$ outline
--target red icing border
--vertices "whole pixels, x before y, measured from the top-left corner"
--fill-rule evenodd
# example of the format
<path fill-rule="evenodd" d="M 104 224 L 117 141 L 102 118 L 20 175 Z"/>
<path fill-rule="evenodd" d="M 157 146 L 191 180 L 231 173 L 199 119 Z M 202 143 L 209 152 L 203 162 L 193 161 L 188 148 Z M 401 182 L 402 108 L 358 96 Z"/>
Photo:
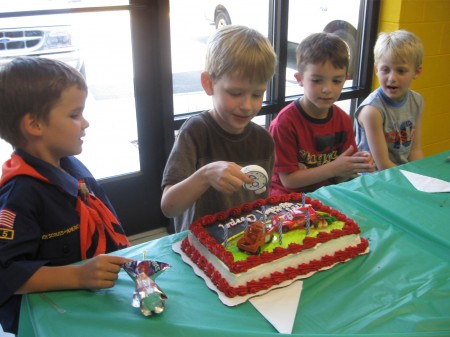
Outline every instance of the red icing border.
<path fill-rule="evenodd" d="M 328 213 L 344 223 L 343 229 L 339 230 L 335 229 L 329 233 L 321 232 L 317 238 L 307 237 L 302 244 L 291 244 L 287 249 L 277 248 L 272 252 L 264 252 L 260 255 L 249 256 L 248 260 L 234 262 L 233 255 L 207 233 L 204 227 L 218 221 L 222 221 L 230 217 L 239 215 L 244 212 L 248 212 L 264 205 L 272 205 L 284 202 L 297 202 L 302 200 L 302 193 L 292 193 L 285 195 L 270 197 L 266 199 L 259 199 L 254 202 L 241 205 L 224 212 L 220 212 L 214 215 L 208 215 L 201 218 L 191 224 L 190 230 L 193 234 L 211 253 L 219 258 L 229 269 L 233 273 L 241 273 L 259 265 L 274 261 L 290 254 L 294 254 L 313 247 L 317 244 L 326 242 L 347 235 L 360 233 L 360 229 L 356 222 L 338 211 L 324 205 L 318 200 L 314 200 L 307 196 L 305 201 L 312 205 L 314 209 Z M 368 241 L 362 237 L 359 245 L 347 248 L 343 251 L 338 251 L 332 256 L 323 256 L 320 261 L 314 260 L 309 263 L 285 269 L 283 273 L 275 272 L 268 277 L 249 282 L 244 286 L 234 288 L 229 285 L 215 269 L 189 242 L 187 236 L 181 244 L 181 248 L 192 261 L 199 266 L 217 287 L 221 291 L 228 297 L 241 296 L 267 289 L 284 281 L 289 280 L 332 265 L 336 263 L 345 261 L 363 253 L 368 248 Z"/>
<path fill-rule="evenodd" d="M 346 261 L 355 257 L 365 252 L 368 246 L 368 242 L 365 238 L 361 238 L 361 243 L 356 246 L 349 247 L 344 250 L 338 251 L 332 256 L 326 255 L 319 260 L 315 260 L 301 264 L 295 267 L 288 267 L 282 272 L 275 272 L 270 274 L 270 276 L 248 282 L 245 286 L 231 287 L 229 284 L 206 258 L 200 254 L 196 248 L 190 244 L 186 237 L 181 244 L 182 249 L 186 254 L 211 280 L 216 287 L 228 297 L 232 298 L 236 296 L 244 296 L 250 294 L 256 293 L 262 290 L 266 290 L 283 282 L 288 280 L 292 280 L 299 276 L 318 271 L 324 268 L 329 267 L 337 263 Z"/>

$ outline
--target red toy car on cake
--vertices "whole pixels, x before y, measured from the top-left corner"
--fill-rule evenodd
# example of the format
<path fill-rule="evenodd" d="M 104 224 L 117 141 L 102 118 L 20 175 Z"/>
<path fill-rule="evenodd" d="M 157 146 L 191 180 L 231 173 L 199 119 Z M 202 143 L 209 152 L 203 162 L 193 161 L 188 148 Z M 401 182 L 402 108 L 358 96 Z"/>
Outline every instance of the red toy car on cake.
<path fill-rule="evenodd" d="M 325 219 L 318 215 L 314 209 L 311 205 L 305 205 L 304 207 L 300 207 L 289 211 L 287 213 L 279 214 L 275 215 L 272 219 L 272 224 L 276 229 L 280 224 L 282 227 L 282 232 L 285 233 L 292 230 L 297 229 L 301 229 L 305 227 L 307 218 L 306 214 L 309 211 L 310 225 L 321 228 L 321 227 L 325 227 L 329 224 Z"/>

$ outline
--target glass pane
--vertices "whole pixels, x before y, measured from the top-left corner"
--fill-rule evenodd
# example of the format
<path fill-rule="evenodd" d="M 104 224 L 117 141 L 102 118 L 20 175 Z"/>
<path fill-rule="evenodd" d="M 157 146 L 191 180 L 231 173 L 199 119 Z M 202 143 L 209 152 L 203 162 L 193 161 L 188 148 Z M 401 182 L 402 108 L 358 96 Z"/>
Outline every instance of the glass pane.
<path fill-rule="evenodd" d="M 35 45 L 26 46 L 8 45 L 14 42 L 13 38 L 2 38 L 0 44 L 0 67 L 14 57 L 22 55 L 40 55 L 44 57 L 59 59 L 77 68 L 86 75 L 89 91 L 84 114 L 90 125 L 86 132 L 82 153 L 79 157 L 93 173 L 96 178 L 103 178 L 140 170 L 137 136 L 135 103 L 134 99 L 130 25 L 129 11 L 111 11 L 102 13 L 69 14 L 45 16 L 21 17 L 2 19 L 0 26 L 0 36 L 8 36 L 12 32 L 19 32 L 23 35 L 41 36 L 43 40 Z M 11 146 L 3 142 L 0 145 L 0 161 L 4 162 L 11 154 Z M 40 34 L 26 34 L 27 30 L 32 30 Z M 104 5 L 110 2 L 103 1 Z M 22 4 L 21 0 L 16 3 Z"/>
<path fill-rule="evenodd" d="M 351 99 L 347 99 L 349 100 L 343 100 L 335 102 L 335 104 L 345 111 L 348 114 L 350 114 L 351 106 L 353 100 Z"/>
<path fill-rule="evenodd" d="M 132 61 L 130 19 L 128 10 L 113 12 L 80 14 L 74 15 L 79 36 L 80 47 L 84 58 L 86 77 L 89 89 L 88 101 L 86 105 L 85 114 L 91 126 L 87 129 L 82 153 L 79 157 L 91 170 L 97 178 L 119 175 L 140 170 L 138 142 L 134 93 L 134 79 Z"/>
<path fill-rule="evenodd" d="M 257 29 L 266 36 L 268 35 L 268 24 L 269 10 L 268 1 L 256 0 L 229 0 L 225 1 L 197 0 L 186 1 L 182 0 L 170 0 L 172 65 L 174 98 L 174 114 L 180 114 L 207 109 L 211 107 L 210 97 L 205 94 L 200 83 L 200 74 L 204 68 L 205 49 L 208 38 L 218 26 L 232 24 L 242 24 Z"/>
<path fill-rule="evenodd" d="M 60 0 L 1 0 L 2 6 L 1 8 L 2 12 L 15 12 L 24 11 L 47 10 L 55 9 L 76 8 L 99 7 L 110 6 L 125 5 L 129 5 L 129 0 Z"/>
<path fill-rule="evenodd" d="M 353 77 L 356 72 L 356 66 L 358 57 L 359 43 L 357 30 L 359 23 L 360 0 L 290 0 L 289 5 L 288 46 L 288 61 L 286 71 L 286 96 L 298 95 L 303 93 L 303 89 L 297 83 L 294 77 L 296 70 L 295 50 L 298 45 L 305 37 L 313 33 L 325 31 L 339 35 L 348 45 L 350 52 L 349 80 L 345 83 L 344 87 L 351 87 L 353 83 Z M 301 12 L 301 18 L 298 17 Z"/>

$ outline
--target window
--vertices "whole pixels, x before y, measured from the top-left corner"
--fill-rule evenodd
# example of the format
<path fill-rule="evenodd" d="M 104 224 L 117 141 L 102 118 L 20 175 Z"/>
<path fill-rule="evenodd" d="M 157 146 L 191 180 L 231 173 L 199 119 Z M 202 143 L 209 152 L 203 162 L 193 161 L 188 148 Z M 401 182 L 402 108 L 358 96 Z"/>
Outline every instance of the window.
<path fill-rule="evenodd" d="M 189 1 L 179 0 L 170 0 L 170 17 L 172 61 L 174 113 L 177 116 L 207 109 L 211 107 L 210 97 L 205 94 L 200 83 L 200 74 L 204 68 L 205 50 L 208 38 L 219 27 L 231 24 L 243 24 L 256 28 L 268 37 L 269 1 L 254 0 L 238 1 L 229 0 L 223 1 L 193 0 Z M 252 12 L 251 17 L 246 14 Z"/>
<path fill-rule="evenodd" d="M 256 117 L 261 124 L 267 124 L 271 117 L 285 105 L 303 93 L 293 76 L 296 70 L 295 59 L 295 50 L 299 42 L 311 33 L 325 31 L 337 34 L 347 43 L 351 55 L 349 71 L 349 79 L 345 84 L 342 99 L 352 99 L 338 104 L 351 114 L 357 104 L 357 99 L 364 98 L 370 91 L 372 66 L 367 67 L 371 60 L 370 49 L 366 47 L 372 44 L 377 21 L 378 1 L 364 0 L 300 0 L 282 1 L 260 0 L 224 0 L 218 1 L 190 0 L 188 5 L 183 0 L 171 0 L 171 22 L 174 116 L 176 128 L 180 126 L 187 116 L 210 107 L 210 100 L 204 93 L 200 85 L 200 73 L 203 68 L 205 46 L 208 38 L 218 27 L 230 24 L 242 24 L 257 29 L 271 40 L 277 52 L 279 60 L 279 68 L 271 87 L 266 94 L 266 102 L 260 114 L 270 116 L 267 120 Z"/>
<path fill-rule="evenodd" d="M 2 19 L 0 31 L 0 66 L 4 65 L 17 56 L 38 56 L 60 60 L 76 68 L 85 75 L 89 90 L 84 115 L 90 123 L 84 142 L 83 152 L 79 157 L 92 171 L 96 177 L 103 178 L 138 171 L 140 169 L 137 145 L 136 117 L 133 84 L 133 74 L 130 31 L 130 16 L 127 10 L 91 12 L 13 17 Z M 87 5 L 83 2 L 40 0 L 42 1 L 14 1 L 9 4 L 10 9 L 22 9 L 25 4 L 37 6 L 39 3 L 44 9 L 75 4 L 79 7 Z M 5 151 L 11 152 L 9 147 Z M 94 4 L 90 0 L 89 5 Z"/>

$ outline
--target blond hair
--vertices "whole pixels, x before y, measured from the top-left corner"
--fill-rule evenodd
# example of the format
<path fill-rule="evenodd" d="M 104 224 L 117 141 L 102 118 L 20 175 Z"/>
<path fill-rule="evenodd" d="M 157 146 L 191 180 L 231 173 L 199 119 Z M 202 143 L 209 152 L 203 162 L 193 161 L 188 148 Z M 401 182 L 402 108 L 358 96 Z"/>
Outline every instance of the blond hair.
<path fill-rule="evenodd" d="M 420 39 L 414 33 L 404 30 L 398 30 L 391 32 L 383 32 L 379 34 L 374 49 L 374 53 L 375 65 L 379 63 L 382 58 L 386 58 L 405 63 L 412 62 L 416 69 L 422 65 L 422 61 L 424 54 L 424 48 Z"/>
<path fill-rule="evenodd" d="M 263 83 L 268 82 L 274 74 L 276 63 L 276 55 L 269 40 L 256 30 L 244 26 L 230 25 L 218 29 L 208 40 L 205 65 L 205 71 L 209 73 L 213 81 L 216 81 L 226 74 L 238 74 L 248 79 L 252 82 Z"/>

